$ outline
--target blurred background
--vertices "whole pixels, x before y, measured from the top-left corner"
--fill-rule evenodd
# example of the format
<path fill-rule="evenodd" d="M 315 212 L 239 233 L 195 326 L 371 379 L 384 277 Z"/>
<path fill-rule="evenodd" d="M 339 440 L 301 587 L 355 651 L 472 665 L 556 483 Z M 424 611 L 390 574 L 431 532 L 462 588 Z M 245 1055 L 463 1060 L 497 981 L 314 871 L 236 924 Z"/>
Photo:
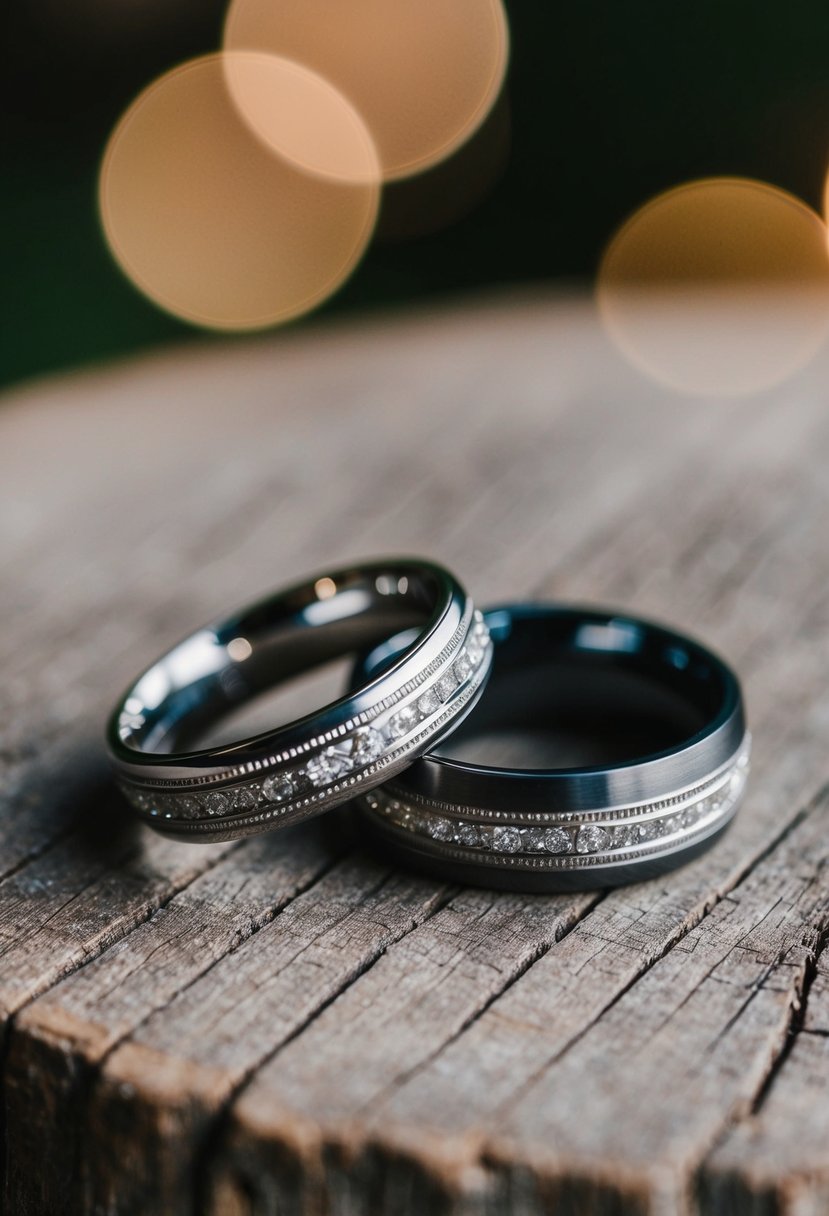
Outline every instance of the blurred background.
<path fill-rule="evenodd" d="M 829 11 L 815 0 L 788 6 L 706 0 L 693 6 L 511 3 L 505 5 L 509 26 L 509 68 L 502 92 L 457 161 L 385 186 L 374 236 L 346 282 L 320 303 L 322 313 L 395 309 L 419 301 L 508 284 L 558 281 L 592 283 L 608 241 L 626 217 L 655 195 L 682 182 L 713 175 L 756 177 L 790 192 L 816 212 L 821 210 L 829 140 Z M 210 343 L 214 332 L 187 323 L 152 303 L 116 264 L 101 230 L 97 183 L 107 142 L 126 108 L 154 79 L 187 59 L 221 47 L 227 0 L 127 0 L 114 6 L 101 0 L 21 0 L 5 8 L 2 80 L 4 124 L 2 380 L 2 384 L 175 340 Z"/>

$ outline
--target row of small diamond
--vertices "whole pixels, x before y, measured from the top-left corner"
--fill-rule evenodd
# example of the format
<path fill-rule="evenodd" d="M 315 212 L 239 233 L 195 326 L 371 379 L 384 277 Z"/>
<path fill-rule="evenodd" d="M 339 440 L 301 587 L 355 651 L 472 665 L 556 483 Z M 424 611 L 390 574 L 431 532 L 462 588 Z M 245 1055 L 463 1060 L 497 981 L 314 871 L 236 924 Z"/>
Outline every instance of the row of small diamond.
<path fill-rule="evenodd" d="M 564 856 L 570 854 L 586 855 L 624 850 L 692 831 L 708 820 L 723 817 L 734 807 L 744 788 L 748 770 L 748 756 L 744 752 L 727 773 L 717 790 L 670 813 L 631 823 L 564 825 L 548 827 L 491 826 L 468 821 L 455 821 L 389 797 L 381 789 L 362 796 L 365 805 L 398 827 L 438 842 L 503 854 L 536 853 Z"/>
<path fill-rule="evenodd" d="M 125 785 L 125 793 L 136 809 L 152 818 L 197 820 L 206 817 L 221 817 L 253 811 L 260 803 L 284 806 L 311 790 L 323 789 L 374 763 L 392 746 L 396 746 L 450 701 L 481 665 L 490 642 L 489 630 L 476 610 L 472 628 L 462 651 L 437 680 L 426 688 L 411 702 L 395 710 L 383 727 L 362 726 L 307 760 L 303 765 L 275 772 L 263 779 L 205 793 L 156 793 Z"/>
<path fill-rule="evenodd" d="M 233 766 L 224 771 L 213 771 L 201 774 L 192 774 L 182 778 L 142 774 L 139 787 L 146 791 L 165 791 L 180 792 L 185 789 L 188 793 L 196 786 L 224 787 L 233 781 L 255 777 L 259 772 L 291 763 L 300 754 L 309 754 L 318 748 L 345 736 L 349 731 L 365 725 L 373 725 L 375 719 L 382 719 L 386 712 L 401 704 L 416 687 L 425 685 L 431 676 L 450 662 L 460 645 L 466 645 L 483 620 L 481 612 L 474 609 L 470 623 L 461 622 L 456 632 L 440 654 L 430 661 L 425 668 L 400 689 L 369 711 L 364 711 L 351 720 L 299 746 L 290 748 L 283 752 Z M 129 778 L 124 778 L 128 798 L 130 785 Z"/>

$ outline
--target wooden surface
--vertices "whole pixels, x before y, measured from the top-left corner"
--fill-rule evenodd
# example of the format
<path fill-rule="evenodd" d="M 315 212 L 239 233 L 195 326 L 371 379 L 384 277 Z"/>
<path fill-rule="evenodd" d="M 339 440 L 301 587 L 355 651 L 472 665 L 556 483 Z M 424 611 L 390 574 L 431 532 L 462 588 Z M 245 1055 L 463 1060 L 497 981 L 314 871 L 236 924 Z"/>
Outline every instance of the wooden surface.
<path fill-rule="evenodd" d="M 309 328 L 274 338 L 169 354 L 21 389 L 0 406 L 0 993 L 6 1212 L 259 1216 L 420 1214 L 821 1216 L 829 1204 L 829 355 L 775 393 L 741 402 L 699 402 L 666 395 L 620 363 L 581 300 L 538 297 L 480 303 L 392 321 Z M 665 879 L 608 893 L 533 898 L 452 887 L 397 871 L 362 850 L 347 812 L 285 833 L 225 846 L 174 845 L 132 825 L 110 781 L 100 737 L 108 707 L 130 676 L 188 628 L 283 581 L 364 555 L 423 551 L 454 566 L 480 603 L 539 595 L 616 605 L 686 627 L 723 651 L 743 675 L 756 748 L 748 800 L 733 829 L 710 854 Z"/>

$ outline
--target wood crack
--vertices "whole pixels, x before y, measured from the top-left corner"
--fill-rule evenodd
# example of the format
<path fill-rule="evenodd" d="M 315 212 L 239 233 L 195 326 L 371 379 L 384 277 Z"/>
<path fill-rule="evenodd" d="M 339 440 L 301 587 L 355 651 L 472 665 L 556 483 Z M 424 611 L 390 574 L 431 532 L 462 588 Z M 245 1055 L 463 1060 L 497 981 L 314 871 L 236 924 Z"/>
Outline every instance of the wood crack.
<path fill-rule="evenodd" d="M 502 1117 L 514 1106 L 519 1104 L 542 1074 L 560 1059 L 627 995 L 644 976 L 697 928 L 719 903 L 734 902 L 733 893 L 750 875 L 755 868 L 770 856 L 804 820 L 810 811 L 829 791 L 828 786 L 794 817 L 756 858 L 738 875 L 734 877 L 733 886 L 715 894 L 700 906 L 696 915 L 692 913 L 687 921 L 680 926 L 675 936 L 665 941 L 659 952 L 643 960 L 643 964 L 612 997 L 607 1003 L 593 1013 L 589 1021 L 552 1056 L 539 1065 L 537 1071 L 527 1077 L 521 1089 L 516 1090 L 507 1103 L 497 1109 L 495 1113 L 497 1117 Z M 666 1022 L 677 1012 L 666 1013 Z M 714 963 L 706 978 L 710 977 L 715 968 Z"/>
<path fill-rule="evenodd" d="M 750 1216 L 761 1201 L 776 1211 L 795 1213 L 799 1205 L 797 1194 L 811 1188 L 811 1182 L 798 1177 L 794 1161 L 788 1177 L 768 1168 L 768 1155 L 775 1161 L 787 1136 L 798 1137 L 801 1128 L 793 1126 L 788 1102 L 794 1097 L 787 1067 L 798 1053 L 803 1040 L 812 1036 L 829 1041 L 829 1030 L 808 1025 L 810 995 L 821 973 L 821 963 L 829 960 L 829 911 L 827 907 L 823 925 L 814 943 L 803 942 L 806 952 L 803 960 L 801 984 L 794 992 L 785 1036 L 751 1102 L 724 1128 L 696 1173 L 695 1192 L 700 1213 L 709 1211 L 737 1216 Z M 824 1196 L 829 1199 L 829 1146 L 809 1155 L 811 1144 L 823 1145 L 820 1129 L 810 1126 L 810 1139 L 805 1149 L 799 1145 L 799 1153 L 808 1157 L 808 1175 L 821 1170 L 828 1176 Z M 829 1049 L 808 1062 L 813 1079 L 821 1086 L 829 1077 Z M 796 1075 L 802 1063 L 795 1059 L 792 1073 Z M 825 1005 L 825 993 L 821 992 L 819 1000 Z M 781 1122 L 781 1114 L 785 1114 L 788 1124 Z"/>
<path fill-rule="evenodd" d="M 491 992 L 479 1009 L 475 1009 L 442 1044 L 423 1060 L 418 1062 L 411 1070 L 402 1072 L 396 1079 L 392 1088 L 375 1093 L 362 1107 L 356 1107 L 355 1113 L 359 1118 L 369 1107 L 388 1098 L 389 1093 L 400 1088 L 424 1068 L 431 1066 L 441 1053 L 452 1045 L 466 1030 L 487 1013 L 532 966 L 560 941 L 576 928 L 606 895 L 601 891 L 582 906 L 573 906 L 571 919 L 563 923 L 552 940 L 540 943 L 534 953 L 528 956 L 514 972 L 508 973 L 502 985 Z"/>
<path fill-rule="evenodd" d="M 209 1209 L 213 1159 L 225 1134 L 228 1111 L 256 1071 L 264 1067 L 309 1029 L 346 990 L 375 966 L 386 952 L 388 946 L 384 945 L 373 958 L 368 959 L 348 980 L 344 987 L 333 993 L 310 1014 L 304 1022 L 298 1024 L 274 1050 L 261 1058 L 242 1075 L 223 1098 L 219 1107 L 212 1115 L 201 1142 L 193 1157 L 191 1189 L 194 1197 L 193 1216 Z M 412 922 L 406 932 L 412 931 L 438 913 L 449 903 L 457 890 L 449 887 L 424 912 L 422 919 Z M 379 892 L 385 883 L 385 879 L 378 883 L 374 893 Z"/>

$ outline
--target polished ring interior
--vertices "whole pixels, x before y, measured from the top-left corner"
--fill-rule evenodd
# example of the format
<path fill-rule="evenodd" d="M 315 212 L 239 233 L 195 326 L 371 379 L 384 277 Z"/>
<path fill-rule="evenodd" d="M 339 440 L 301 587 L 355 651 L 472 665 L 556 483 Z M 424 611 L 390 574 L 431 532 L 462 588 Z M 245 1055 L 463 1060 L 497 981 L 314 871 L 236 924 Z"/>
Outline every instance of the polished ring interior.
<path fill-rule="evenodd" d="M 729 823 L 740 802 L 748 770 L 749 744 L 738 680 L 721 659 L 688 638 L 655 625 L 615 613 L 538 605 L 517 605 L 484 613 L 495 645 L 492 679 L 474 712 L 450 738 L 389 783 L 359 800 L 368 824 L 399 857 L 451 879 L 513 889 L 549 891 L 606 886 L 647 878 L 686 862 L 712 844 Z M 472 740 L 482 741 L 505 729 L 538 731 L 541 726 L 552 736 L 577 732 L 593 743 L 594 754 L 574 765 L 542 769 L 508 769 L 459 759 Z M 358 679 L 389 661 L 394 642 L 369 653 L 356 670 Z"/>
<path fill-rule="evenodd" d="M 191 635 L 153 665 L 130 687 L 111 718 L 107 737 L 122 788 L 139 813 L 163 831 L 190 839 L 228 839 L 296 821 L 342 802 L 388 778 L 425 751 L 472 707 L 488 675 L 492 650 L 487 629 L 460 584 L 442 568 L 422 561 L 402 560 L 366 565 L 321 575 Z M 381 674 L 370 676 L 347 696 L 286 726 L 227 745 L 190 750 L 206 729 L 235 709 L 291 677 L 375 643 L 402 628 L 411 630 L 408 642 Z"/>

